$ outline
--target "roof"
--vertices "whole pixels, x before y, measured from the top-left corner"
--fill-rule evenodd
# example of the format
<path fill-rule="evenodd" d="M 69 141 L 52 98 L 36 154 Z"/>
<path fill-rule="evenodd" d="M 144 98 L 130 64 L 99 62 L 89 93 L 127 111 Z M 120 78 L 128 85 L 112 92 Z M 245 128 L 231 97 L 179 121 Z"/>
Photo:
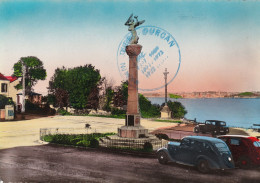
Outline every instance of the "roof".
<path fill-rule="evenodd" d="M 0 80 L 8 80 L 4 75 L 0 73 Z"/>
<path fill-rule="evenodd" d="M 250 139 L 252 141 L 259 141 L 259 139 L 255 137 L 248 136 L 242 135 L 222 135 L 217 137 L 232 137 L 243 138 Z"/>
<path fill-rule="evenodd" d="M 31 96 L 36 95 L 43 95 L 35 92 L 31 92 L 27 95 Z M 17 95 L 23 95 L 23 93 L 17 93 Z"/>
<path fill-rule="evenodd" d="M 226 121 L 214 120 L 207 120 L 205 121 L 216 122 L 224 122 Z"/>
<path fill-rule="evenodd" d="M 5 78 L 6 78 L 11 82 L 12 82 L 18 79 L 17 77 L 13 76 L 5 76 Z"/>
<path fill-rule="evenodd" d="M 214 138 L 214 137 L 200 136 L 188 136 L 183 138 L 195 139 L 193 140 L 199 140 L 211 142 L 217 143 L 221 142 L 222 143 L 224 142 L 220 139 Z"/>

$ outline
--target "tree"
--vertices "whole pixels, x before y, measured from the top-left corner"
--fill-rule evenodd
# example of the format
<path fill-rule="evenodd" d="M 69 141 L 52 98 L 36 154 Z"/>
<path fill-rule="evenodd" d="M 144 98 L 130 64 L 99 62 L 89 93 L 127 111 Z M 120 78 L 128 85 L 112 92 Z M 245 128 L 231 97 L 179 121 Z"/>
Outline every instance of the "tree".
<path fill-rule="evenodd" d="M 13 76 L 19 77 L 23 77 L 22 68 L 23 63 L 26 67 L 26 73 L 25 78 L 22 78 L 22 80 L 25 79 L 25 88 L 27 93 L 31 91 L 32 91 L 32 87 L 36 84 L 38 80 L 45 80 L 46 76 L 46 70 L 44 69 L 43 62 L 39 59 L 37 57 L 31 56 L 27 56 L 29 57 L 21 57 L 19 61 L 18 62 L 14 64 L 13 69 L 14 69 Z M 16 87 L 16 89 L 22 89 L 22 81 L 14 87 Z"/>
<path fill-rule="evenodd" d="M 167 104 L 170 109 L 172 112 L 172 117 L 175 118 L 182 118 L 186 115 L 184 114 L 187 114 L 187 110 L 185 108 L 181 103 L 177 101 L 173 102 L 172 101 L 168 101 Z"/>
<path fill-rule="evenodd" d="M 116 107 L 124 107 L 122 106 L 127 105 L 128 91 L 128 81 L 122 81 L 120 86 L 115 89 L 115 93 L 114 97 L 113 102 Z"/>
<path fill-rule="evenodd" d="M 55 101 L 57 106 L 58 104 L 59 108 L 66 107 L 68 107 L 69 101 L 69 95 L 67 91 L 63 89 L 59 88 L 58 87 L 55 91 L 54 95 L 56 100 Z"/>
<path fill-rule="evenodd" d="M 140 110 L 142 117 L 147 117 L 145 118 L 154 117 L 158 117 L 160 114 L 160 106 L 151 104 L 151 100 L 150 102 L 146 97 L 141 94 L 139 94 L 139 102 Z"/>
<path fill-rule="evenodd" d="M 62 89 L 68 92 L 70 106 L 71 106 L 76 109 L 83 109 L 90 106 L 94 105 L 93 101 L 98 104 L 98 100 L 92 100 L 95 99 L 95 95 L 99 95 L 99 87 L 97 86 L 101 79 L 100 75 L 99 70 L 95 69 L 95 67 L 90 64 L 89 65 L 87 64 L 88 65 L 67 69 L 65 67 L 59 68 L 57 68 L 49 83 L 49 93 L 53 94 L 56 90 L 61 89 Z"/>
<path fill-rule="evenodd" d="M 111 111 L 111 105 L 114 95 L 114 89 L 113 91 L 112 87 L 108 87 L 106 90 L 105 97 L 105 104 L 103 108 L 103 109 L 107 111 Z"/>

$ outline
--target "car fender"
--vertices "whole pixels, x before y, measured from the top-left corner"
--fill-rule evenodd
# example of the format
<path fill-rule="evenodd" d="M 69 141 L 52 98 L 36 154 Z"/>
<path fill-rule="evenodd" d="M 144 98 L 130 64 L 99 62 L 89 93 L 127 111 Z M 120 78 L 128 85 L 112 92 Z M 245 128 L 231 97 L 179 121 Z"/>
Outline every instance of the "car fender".
<path fill-rule="evenodd" d="M 210 168 L 213 169 L 220 169 L 220 167 L 218 163 L 214 161 L 210 158 L 204 155 L 199 155 L 201 156 L 196 157 L 195 164 L 196 162 L 195 166 L 200 159 L 204 159 L 208 161 L 209 165 Z"/>
<path fill-rule="evenodd" d="M 176 160 L 175 160 L 171 157 L 169 152 L 167 148 L 161 148 L 157 150 L 156 154 L 157 154 L 162 151 L 166 153 L 169 159 L 169 161 L 176 162 Z"/>

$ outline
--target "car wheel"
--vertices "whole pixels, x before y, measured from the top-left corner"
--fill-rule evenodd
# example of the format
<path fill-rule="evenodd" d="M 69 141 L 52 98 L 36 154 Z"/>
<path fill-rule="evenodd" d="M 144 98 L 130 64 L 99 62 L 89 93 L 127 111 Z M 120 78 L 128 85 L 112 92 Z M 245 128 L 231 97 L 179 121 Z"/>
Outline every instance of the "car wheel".
<path fill-rule="evenodd" d="M 194 133 L 199 133 L 200 129 L 199 131 L 199 127 L 194 127 L 194 131 L 193 129 Z"/>
<path fill-rule="evenodd" d="M 159 163 L 163 164 L 167 164 L 168 160 L 168 157 L 166 153 L 162 151 L 161 151 L 157 153 L 159 154 L 157 156 Z"/>
<path fill-rule="evenodd" d="M 240 157 L 242 158 L 239 158 L 238 162 L 238 166 L 243 169 L 247 169 L 251 167 L 251 162 L 249 158 L 245 157 Z"/>
<path fill-rule="evenodd" d="M 204 173 L 208 173 L 210 171 L 207 160 L 202 159 L 198 161 L 197 168 L 199 171 L 199 172 Z"/>

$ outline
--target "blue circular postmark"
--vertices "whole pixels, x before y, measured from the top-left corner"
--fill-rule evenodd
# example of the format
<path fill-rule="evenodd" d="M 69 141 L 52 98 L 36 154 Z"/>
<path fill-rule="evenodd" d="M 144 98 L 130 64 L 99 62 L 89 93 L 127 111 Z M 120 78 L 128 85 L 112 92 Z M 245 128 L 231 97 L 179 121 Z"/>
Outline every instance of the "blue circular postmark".
<path fill-rule="evenodd" d="M 136 28 L 137 34 L 139 38 L 139 43 L 143 46 L 142 50 L 137 59 L 138 63 L 138 89 L 142 91 L 153 91 L 161 89 L 165 86 L 163 73 L 166 67 L 169 71 L 167 86 L 174 80 L 177 75 L 180 68 L 181 60 L 181 56 L 180 49 L 177 42 L 171 34 L 167 31 L 161 28 L 154 26 L 141 26 Z M 122 40 L 119 45 L 117 52 L 117 63 L 120 74 L 123 79 L 126 80 L 128 79 L 129 58 L 125 51 L 125 47 L 128 45 L 131 38 L 131 33 L 129 32 Z"/>

